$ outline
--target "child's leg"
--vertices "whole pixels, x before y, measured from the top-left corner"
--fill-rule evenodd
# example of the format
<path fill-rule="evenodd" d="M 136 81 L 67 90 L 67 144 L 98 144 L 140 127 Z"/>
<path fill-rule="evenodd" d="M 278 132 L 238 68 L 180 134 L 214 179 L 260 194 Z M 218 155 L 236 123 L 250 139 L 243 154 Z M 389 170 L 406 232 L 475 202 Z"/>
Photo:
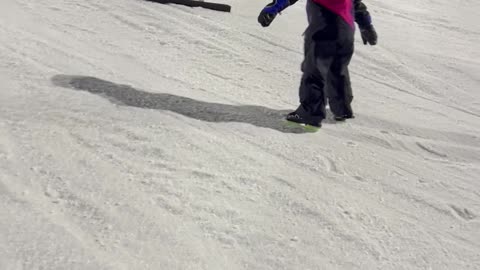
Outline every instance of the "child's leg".
<path fill-rule="evenodd" d="M 352 56 L 352 53 L 342 55 L 338 55 L 334 60 L 331 67 L 330 72 L 328 76 L 328 85 L 327 89 L 328 97 L 330 108 L 332 112 L 335 116 L 352 116 L 353 112 L 351 107 L 351 103 L 353 99 L 352 91 L 349 73 L 348 66 Z"/>
<path fill-rule="evenodd" d="M 336 53 L 329 71 L 326 90 L 331 111 L 336 116 L 345 117 L 343 116 L 350 117 L 354 115 L 351 107 L 351 104 L 353 97 L 350 79 L 348 67 L 354 51 L 354 32 L 352 28 L 346 24 L 339 26 L 339 36 Z"/>
<path fill-rule="evenodd" d="M 335 20 L 335 16 L 330 12 L 319 6 L 311 1 L 307 1 L 307 12 L 309 21 L 309 25 L 305 33 L 305 58 L 302 67 L 303 74 L 299 91 L 300 101 L 300 105 L 296 111 L 301 117 L 322 121 L 326 116 L 325 111 L 326 99 L 325 86 L 330 69 L 332 63 L 336 54 L 337 47 L 336 43 L 337 35 L 337 31 L 335 25 L 331 22 Z"/>
<path fill-rule="evenodd" d="M 318 53 L 322 46 L 311 41 L 313 45 L 306 55 L 302 68 L 303 73 L 299 90 L 300 104 L 299 108 L 297 110 L 298 113 L 305 117 L 314 117 L 320 119 L 320 121 L 324 119 L 326 114 L 325 111 L 326 100 L 325 87 L 326 80 L 329 70 L 329 66 L 333 60 L 333 56 L 319 56 Z"/>

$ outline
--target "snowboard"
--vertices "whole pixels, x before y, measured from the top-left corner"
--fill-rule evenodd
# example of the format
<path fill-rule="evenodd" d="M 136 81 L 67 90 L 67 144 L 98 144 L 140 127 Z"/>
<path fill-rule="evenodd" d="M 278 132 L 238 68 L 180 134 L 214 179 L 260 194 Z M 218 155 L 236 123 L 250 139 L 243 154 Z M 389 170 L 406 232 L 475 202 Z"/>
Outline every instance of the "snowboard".
<path fill-rule="evenodd" d="M 321 127 L 314 126 L 306 124 L 293 122 L 292 121 L 284 120 L 284 125 L 289 128 L 300 129 L 304 131 L 302 132 L 309 133 L 314 133 L 320 130 Z"/>

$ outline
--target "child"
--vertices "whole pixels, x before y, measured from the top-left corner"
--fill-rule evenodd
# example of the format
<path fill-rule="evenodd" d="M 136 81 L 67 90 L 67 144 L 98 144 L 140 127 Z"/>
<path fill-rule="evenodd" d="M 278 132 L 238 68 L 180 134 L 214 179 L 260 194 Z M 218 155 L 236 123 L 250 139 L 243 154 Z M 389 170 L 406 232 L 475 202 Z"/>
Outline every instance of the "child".
<path fill-rule="evenodd" d="M 377 44 L 377 34 L 372 24 L 370 15 L 362 0 L 307 0 L 307 6 L 308 26 L 305 32 L 304 52 L 305 56 L 302 67 L 303 74 L 299 91 L 300 105 L 297 110 L 287 115 L 286 120 L 294 122 L 319 127 L 326 116 L 325 108 L 327 99 L 335 120 L 340 121 L 354 117 L 351 104 L 353 98 L 349 75 L 348 66 L 354 51 L 354 21 L 359 25 L 363 43 L 373 45 Z M 257 21 L 264 27 L 268 27 L 278 13 L 296 2 L 298 0 L 275 0 L 262 10 Z"/>

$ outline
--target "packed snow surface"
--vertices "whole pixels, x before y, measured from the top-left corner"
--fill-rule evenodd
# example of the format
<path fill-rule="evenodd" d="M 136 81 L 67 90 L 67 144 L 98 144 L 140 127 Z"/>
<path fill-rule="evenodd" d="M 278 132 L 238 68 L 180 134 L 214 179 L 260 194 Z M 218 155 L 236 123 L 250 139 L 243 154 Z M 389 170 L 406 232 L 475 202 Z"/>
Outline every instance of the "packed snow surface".
<path fill-rule="evenodd" d="M 406 0 L 400 1 L 366 0 L 379 34 L 379 46 L 363 46 L 357 34 L 356 51 L 351 67 L 356 119 L 338 125 L 328 118 L 319 132 L 310 134 L 283 124 L 282 115 L 296 108 L 302 50 L 302 34 L 306 26 L 305 1 L 301 1 L 278 16 L 269 28 L 261 28 L 255 20 L 259 11 L 268 1 L 225 0 L 233 7 L 232 13 L 130 0 L 0 0 L 0 269 L 222 269 L 480 269 L 480 51 L 479 0 Z"/>

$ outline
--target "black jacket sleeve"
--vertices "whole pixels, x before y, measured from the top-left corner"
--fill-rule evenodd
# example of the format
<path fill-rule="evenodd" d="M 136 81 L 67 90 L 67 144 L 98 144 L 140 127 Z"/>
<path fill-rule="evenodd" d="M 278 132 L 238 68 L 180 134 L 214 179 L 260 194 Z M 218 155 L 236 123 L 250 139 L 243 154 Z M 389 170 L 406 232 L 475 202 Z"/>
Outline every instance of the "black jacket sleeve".
<path fill-rule="evenodd" d="M 354 0 L 354 10 L 355 20 L 359 26 L 361 28 L 365 28 L 369 27 L 372 23 L 372 20 L 370 15 L 367 9 L 367 6 L 361 1 L 363 0 Z"/>

